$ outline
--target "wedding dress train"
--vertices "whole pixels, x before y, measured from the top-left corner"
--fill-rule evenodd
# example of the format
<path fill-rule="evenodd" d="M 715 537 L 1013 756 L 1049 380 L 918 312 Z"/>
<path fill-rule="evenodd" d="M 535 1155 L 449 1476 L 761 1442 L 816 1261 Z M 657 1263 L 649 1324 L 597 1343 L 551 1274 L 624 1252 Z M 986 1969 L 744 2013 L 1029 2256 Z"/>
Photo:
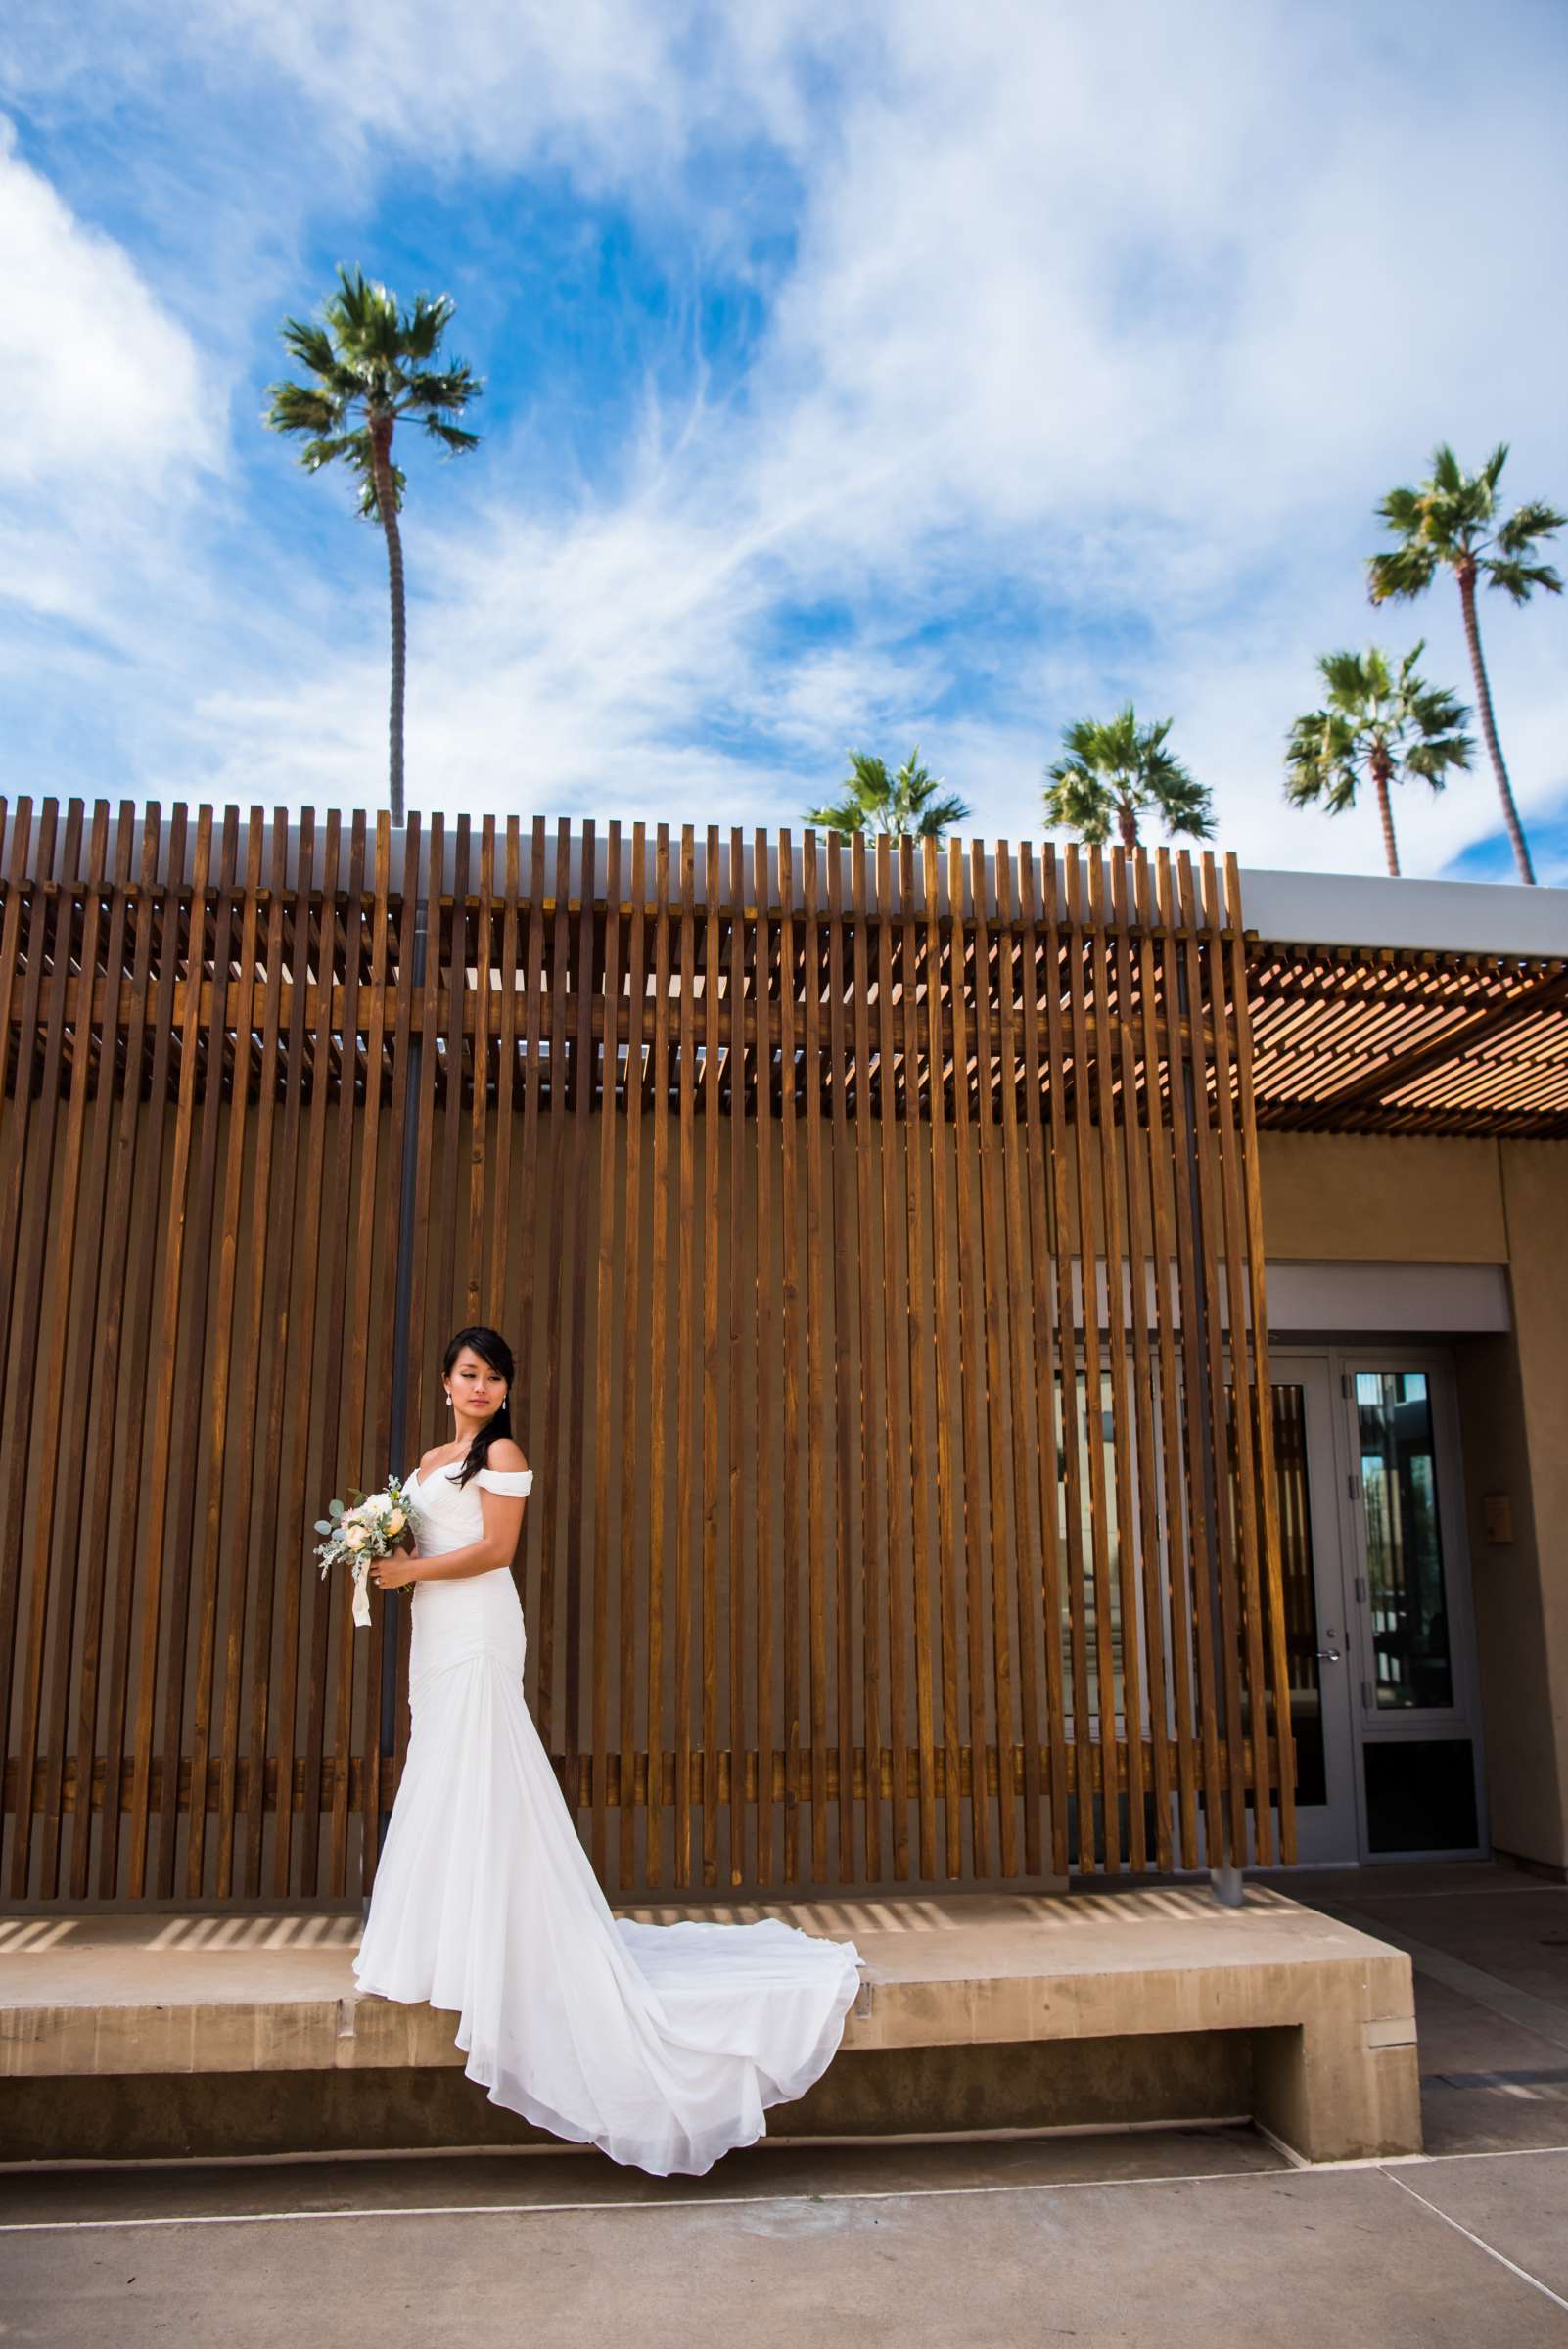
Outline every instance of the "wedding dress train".
<path fill-rule="evenodd" d="M 563 2139 L 596 2144 L 613 2159 L 657 2174 L 705 2172 L 720 2155 L 764 2134 L 764 2107 L 798 2097 L 828 2066 L 857 1987 L 855 1947 L 810 1936 L 776 1919 L 741 1926 L 685 1921 L 663 1927 L 616 1919 L 602 1894 L 522 1694 L 525 1625 L 511 1572 L 504 1570 L 412 1585 L 409 1748 L 354 1968 L 361 1992 L 456 2011 L 467 2073 L 498 2102 Z M 409 1478 L 419 1554 L 439 1554 L 483 1538 L 480 1488 L 528 1493 L 532 1473 L 483 1470 L 463 1489 L 445 1469 Z"/>

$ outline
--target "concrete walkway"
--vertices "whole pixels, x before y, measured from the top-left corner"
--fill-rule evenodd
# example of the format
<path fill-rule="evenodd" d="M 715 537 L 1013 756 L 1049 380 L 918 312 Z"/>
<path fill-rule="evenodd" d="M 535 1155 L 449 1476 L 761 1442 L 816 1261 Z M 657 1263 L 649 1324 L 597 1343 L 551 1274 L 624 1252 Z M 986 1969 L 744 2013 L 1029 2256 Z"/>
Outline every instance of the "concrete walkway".
<path fill-rule="evenodd" d="M 1503 1870 L 1471 1867 L 1289 1879 L 1292 1894 L 1409 1951 L 1414 1965 L 1428 2154 L 1412 2161 L 1302 2171 L 1248 2129 L 1175 2131 L 945 2145 L 754 2149 L 699 2181 L 651 2182 L 581 2153 L 23 2173 L 0 2178 L 0 2339 L 84 2349 L 215 2342 L 239 2349 L 325 2338 L 337 2349 L 421 2349 L 447 2340 L 567 2349 L 606 2334 L 623 2349 L 813 2341 L 827 2328 L 870 2349 L 1015 2349 L 1034 2342 L 1177 2349 L 1222 2340 L 1241 2349 L 1484 2349 L 1568 2343 L 1568 1891 Z"/>

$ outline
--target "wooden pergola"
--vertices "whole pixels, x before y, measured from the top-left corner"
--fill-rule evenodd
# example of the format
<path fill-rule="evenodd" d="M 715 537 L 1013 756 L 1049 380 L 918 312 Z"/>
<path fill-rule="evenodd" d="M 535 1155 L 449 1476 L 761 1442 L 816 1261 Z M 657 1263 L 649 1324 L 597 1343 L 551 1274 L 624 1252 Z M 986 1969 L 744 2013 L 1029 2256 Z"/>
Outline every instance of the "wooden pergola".
<path fill-rule="evenodd" d="M 1261 1128 L 1317 1132 L 1562 1137 L 1568 1134 L 1568 961 L 1541 958 L 1518 959 L 1272 944 L 1248 937 L 1247 963 L 1258 1118 Z"/>

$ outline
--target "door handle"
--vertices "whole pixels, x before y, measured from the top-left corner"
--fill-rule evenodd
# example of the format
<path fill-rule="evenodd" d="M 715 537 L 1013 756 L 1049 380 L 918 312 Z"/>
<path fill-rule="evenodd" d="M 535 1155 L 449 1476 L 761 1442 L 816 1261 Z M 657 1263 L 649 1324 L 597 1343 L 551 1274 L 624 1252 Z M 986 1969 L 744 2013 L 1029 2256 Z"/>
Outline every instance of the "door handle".
<path fill-rule="evenodd" d="M 1337 1662 L 1341 1660 L 1341 1654 L 1339 1650 L 1330 1648 L 1314 1651 L 1317 1659 Z"/>

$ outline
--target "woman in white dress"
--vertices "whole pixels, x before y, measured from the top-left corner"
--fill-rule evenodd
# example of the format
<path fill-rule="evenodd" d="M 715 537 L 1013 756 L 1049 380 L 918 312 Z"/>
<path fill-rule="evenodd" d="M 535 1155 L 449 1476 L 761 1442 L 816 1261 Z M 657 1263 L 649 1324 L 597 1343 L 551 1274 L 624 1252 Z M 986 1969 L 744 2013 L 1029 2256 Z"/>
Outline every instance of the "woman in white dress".
<path fill-rule="evenodd" d="M 383 1589 L 412 1586 L 411 1739 L 354 1968 L 361 1992 L 455 2011 L 467 2072 L 498 2102 L 551 2132 L 655 2174 L 703 2173 L 722 2154 L 764 2134 L 764 2108 L 800 2096 L 831 2061 L 857 1986 L 857 1952 L 771 1919 L 740 1927 L 685 1921 L 663 1927 L 615 1919 L 596 1880 L 523 1696 L 524 1620 L 510 1569 L 532 1478 L 510 1429 L 513 1355 L 496 1332 L 476 1326 L 456 1333 L 442 1360 L 455 1436 L 425 1454 L 408 1483 L 416 1546 L 372 1568 Z"/>

